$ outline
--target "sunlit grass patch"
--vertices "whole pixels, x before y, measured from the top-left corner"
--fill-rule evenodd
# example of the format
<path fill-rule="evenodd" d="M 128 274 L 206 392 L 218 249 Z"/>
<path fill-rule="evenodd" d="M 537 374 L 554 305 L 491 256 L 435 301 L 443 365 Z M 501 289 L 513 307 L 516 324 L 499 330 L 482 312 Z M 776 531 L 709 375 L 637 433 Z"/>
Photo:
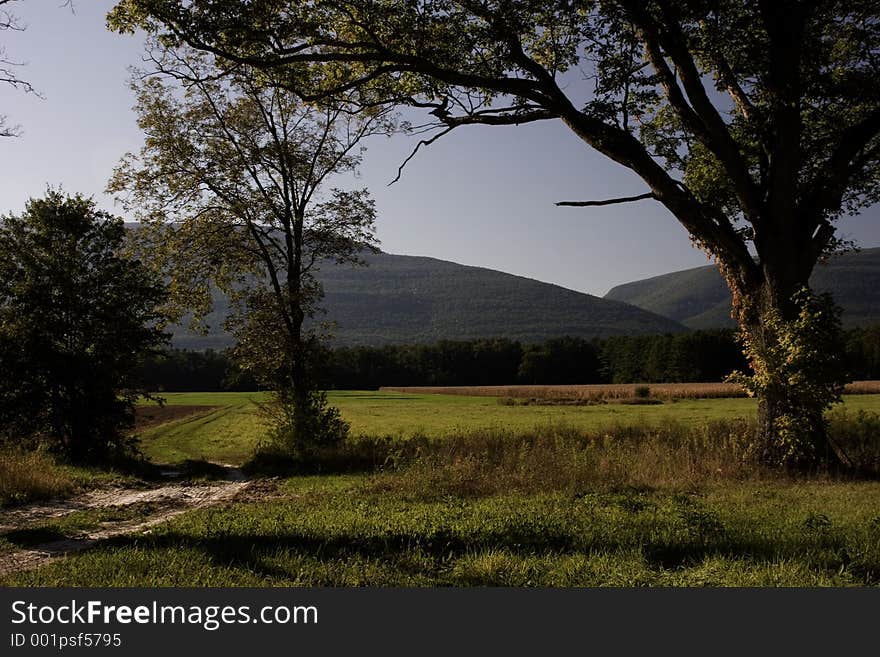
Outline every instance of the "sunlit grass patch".
<path fill-rule="evenodd" d="M 101 466 L 70 465 L 45 450 L 25 450 L 12 447 L 0 448 L 0 507 L 47 499 L 68 497 L 82 490 L 111 485 L 143 485 L 143 477 L 150 469 L 148 465 L 135 462 Z"/>
<path fill-rule="evenodd" d="M 27 451 L 8 448 L 0 451 L 0 506 L 24 502 L 35 499 L 42 499 L 69 495 L 77 489 L 77 480 L 69 470 L 59 467 L 52 456 L 43 451 Z"/>

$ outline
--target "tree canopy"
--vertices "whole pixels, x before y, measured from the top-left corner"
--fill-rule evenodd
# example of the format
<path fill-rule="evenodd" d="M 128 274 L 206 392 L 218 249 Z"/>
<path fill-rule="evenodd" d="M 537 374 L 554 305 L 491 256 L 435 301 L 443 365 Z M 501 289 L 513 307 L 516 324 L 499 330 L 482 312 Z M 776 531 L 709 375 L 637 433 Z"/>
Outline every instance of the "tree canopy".
<path fill-rule="evenodd" d="M 467 123 L 514 124 L 560 118 L 583 141 L 642 176 L 650 194 L 673 212 L 697 240 L 740 276 L 761 276 L 746 247 L 752 244 L 761 258 L 774 248 L 780 232 L 803 248 L 801 268 L 808 268 L 835 243 L 831 221 L 843 210 L 854 210 L 876 200 L 880 115 L 880 28 L 875 1 L 688 1 L 494 0 L 321 0 L 311 3 L 275 2 L 124 0 L 110 14 L 111 25 L 124 30 L 138 25 L 226 58 L 276 70 L 285 85 L 307 99 L 358 90 L 358 104 L 400 102 L 429 109 L 444 130 Z"/>
<path fill-rule="evenodd" d="M 310 106 L 273 82 L 271 77 L 242 65 L 226 69 L 211 56 L 186 48 L 168 48 L 156 43 L 150 52 L 156 71 L 135 77 L 139 124 L 147 136 L 141 152 L 124 157 L 109 186 L 140 219 L 139 240 L 165 270 L 181 308 L 196 306 L 197 314 L 209 309 L 212 284 L 230 293 L 238 308 L 229 321 L 237 342 L 236 351 L 243 366 L 278 391 L 281 411 L 300 441 L 316 439 L 315 417 L 328 417 L 314 377 L 321 336 L 303 322 L 318 313 L 323 292 L 314 272 L 325 262 L 360 264 L 362 251 L 373 247 L 375 208 L 367 190 L 330 187 L 332 178 L 355 172 L 361 160 L 363 138 L 389 130 L 388 111 L 352 113 L 338 103 Z"/>
<path fill-rule="evenodd" d="M 43 198 L 29 200 L 22 215 L 8 215 L 0 218 L 0 426 L 3 439 L 18 442 L 31 437 L 47 442 L 77 459 L 103 457 L 126 446 L 133 417 L 133 404 L 142 392 L 132 374 L 144 356 L 167 341 L 160 327 L 162 317 L 158 309 L 165 296 L 165 286 L 143 264 L 120 255 L 126 231 L 122 221 L 96 209 L 93 200 L 51 191 Z"/>

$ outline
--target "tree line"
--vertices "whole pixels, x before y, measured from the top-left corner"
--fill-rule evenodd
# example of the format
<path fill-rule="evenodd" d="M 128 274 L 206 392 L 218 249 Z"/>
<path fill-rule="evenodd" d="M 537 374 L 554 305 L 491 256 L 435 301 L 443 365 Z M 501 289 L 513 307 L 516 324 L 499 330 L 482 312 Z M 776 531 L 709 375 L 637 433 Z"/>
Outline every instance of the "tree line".
<path fill-rule="evenodd" d="M 591 339 L 562 337 L 534 345 L 502 338 L 465 341 L 445 340 L 425 345 L 367 346 L 335 348 L 327 351 L 319 382 L 328 389 L 376 389 L 382 386 L 566 385 L 608 383 L 718 382 L 735 370 L 748 371 L 748 365 L 735 329 L 718 329 L 679 334 L 623 336 Z M 161 392 L 208 391 L 253 391 L 261 389 L 256 378 L 239 368 L 231 354 L 210 350 L 202 352 L 172 349 L 148 359 L 138 372 L 146 388 Z M 880 325 L 845 331 L 845 362 L 851 378 L 857 380 L 880 379 L 880 329 Z"/>

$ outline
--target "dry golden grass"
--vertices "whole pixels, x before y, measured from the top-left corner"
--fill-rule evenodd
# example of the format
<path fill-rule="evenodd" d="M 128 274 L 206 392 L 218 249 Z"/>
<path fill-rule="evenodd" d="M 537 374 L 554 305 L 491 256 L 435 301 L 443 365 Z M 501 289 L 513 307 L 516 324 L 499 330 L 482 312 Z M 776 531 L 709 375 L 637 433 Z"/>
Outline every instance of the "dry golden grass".
<path fill-rule="evenodd" d="M 746 396 L 739 385 L 728 383 L 667 383 L 665 384 L 602 384 L 580 385 L 526 385 L 492 386 L 430 387 L 384 387 L 380 390 L 387 391 L 429 394 L 471 395 L 521 399 L 570 400 L 593 401 L 633 398 L 637 396 L 636 388 L 649 387 L 651 397 L 665 399 L 736 397 Z"/>
<path fill-rule="evenodd" d="M 880 393 L 880 381 L 854 381 L 847 385 L 845 389 L 845 394 L 876 394 Z"/>
<path fill-rule="evenodd" d="M 34 499 L 42 499 L 70 495 L 77 487 L 78 482 L 68 471 L 59 467 L 51 456 L 41 451 L 24 451 L 16 449 L 3 449 L 0 453 L 0 506 L 28 501 Z"/>
<path fill-rule="evenodd" d="M 406 393 L 464 395 L 497 397 L 519 399 L 596 401 L 630 399 L 637 397 L 636 388 L 648 387 L 652 398 L 669 400 L 676 399 L 721 398 L 746 397 L 745 391 L 737 383 L 714 383 L 604 384 L 580 385 L 532 385 L 484 386 L 416 387 L 383 387 L 379 390 Z M 880 381 L 856 381 L 846 385 L 845 394 L 880 394 Z"/>

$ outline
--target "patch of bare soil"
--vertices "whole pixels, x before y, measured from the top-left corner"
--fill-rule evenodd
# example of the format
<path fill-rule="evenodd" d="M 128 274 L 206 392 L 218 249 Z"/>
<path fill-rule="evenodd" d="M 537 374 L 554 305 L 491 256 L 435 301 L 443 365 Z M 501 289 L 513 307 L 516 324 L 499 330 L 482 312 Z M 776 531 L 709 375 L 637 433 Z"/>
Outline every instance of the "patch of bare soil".
<path fill-rule="evenodd" d="M 135 409 L 135 431 L 139 431 L 169 422 L 187 417 L 206 413 L 219 407 L 220 406 L 202 405 L 166 405 L 164 406 L 137 406 Z"/>
<path fill-rule="evenodd" d="M 247 489 L 256 483 L 245 479 L 240 470 L 230 467 L 225 481 L 208 484 L 171 484 L 147 490 L 117 488 L 93 491 L 68 500 L 28 505 L 0 512 L 0 536 L 27 529 L 31 526 L 64 516 L 75 511 L 99 508 L 142 506 L 148 509 L 147 515 L 127 520 L 102 522 L 98 528 L 26 548 L 0 553 L 0 576 L 40 566 L 54 559 L 87 549 L 104 539 L 144 531 L 183 513 L 237 499 L 244 499 Z"/>

